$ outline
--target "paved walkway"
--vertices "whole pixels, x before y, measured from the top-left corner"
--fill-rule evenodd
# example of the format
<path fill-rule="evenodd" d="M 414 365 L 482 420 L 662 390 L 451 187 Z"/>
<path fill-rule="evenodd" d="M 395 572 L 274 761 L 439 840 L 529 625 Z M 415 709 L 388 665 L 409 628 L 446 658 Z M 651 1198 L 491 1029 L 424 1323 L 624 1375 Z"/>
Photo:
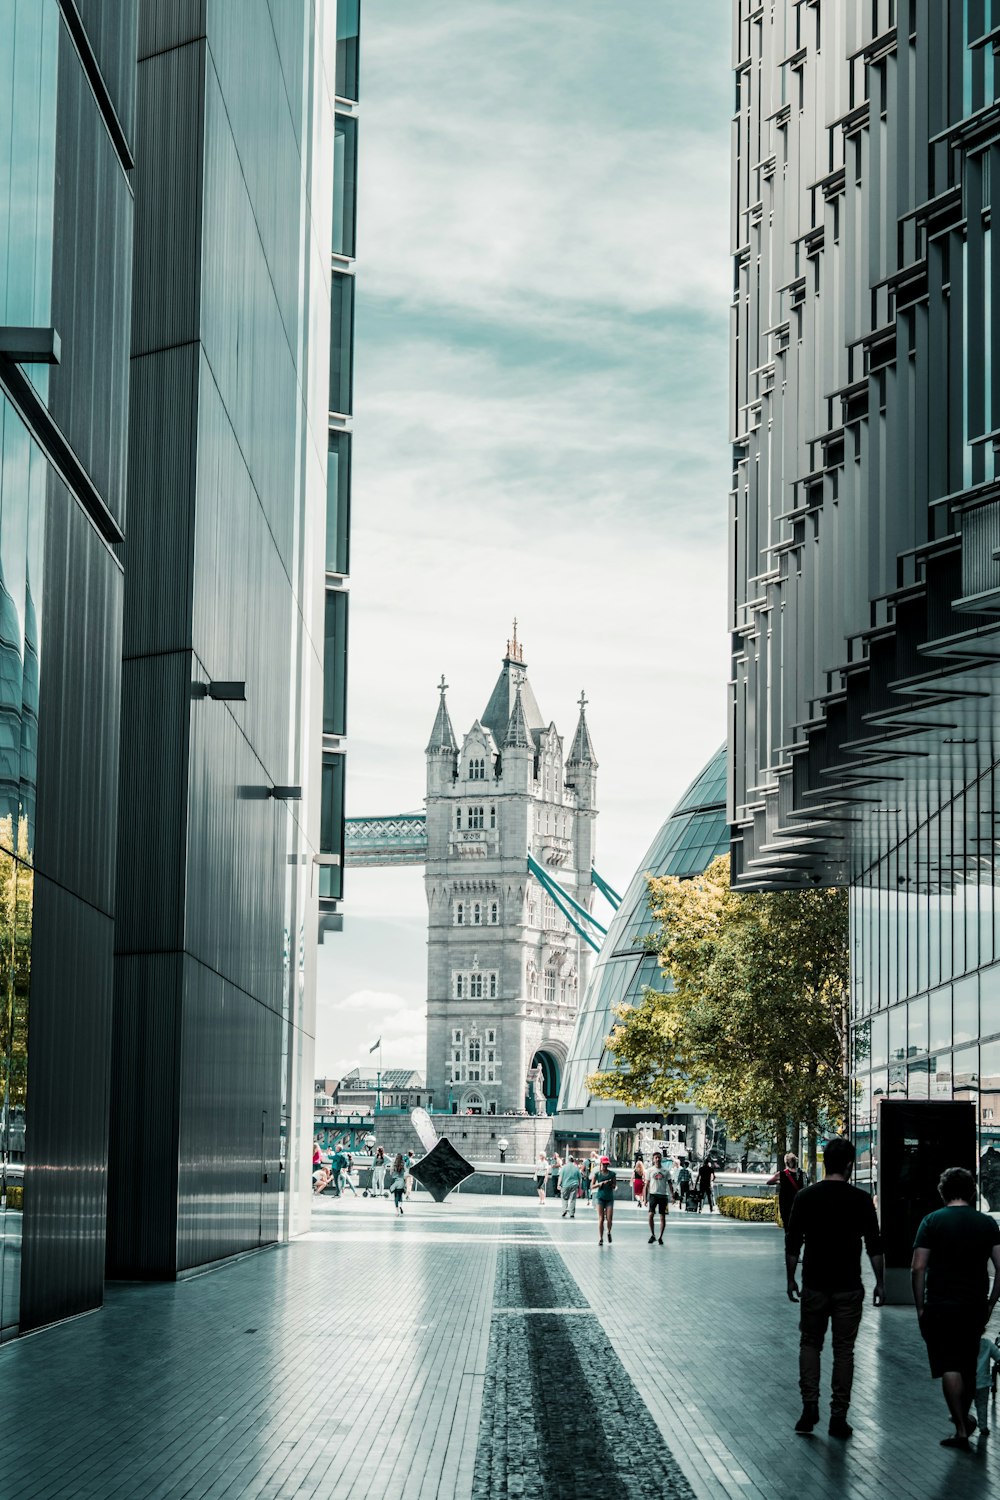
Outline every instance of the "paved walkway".
<path fill-rule="evenodd" d="M 106 1309 L 0 1349 L 5 1435 L 0 1494 L 21 1500 L 382 1500 L 501 1500 L 524 1495 L 536 1500 L 832 1500 L 901 1497 L 905 1500 L 980 1500 L 1000 1493 L 1000 1431 L 967 1456 L 938 1448 L 948 1425 L 908 1308 L 867 1309 L 859 1342 L 851 1443 L 791 1434 L 797 1413 L 795 1309 L 785 1300 L 778 1231 L 714 1218 L 670 1215 L 666 1246 L 648 1245 L 644 1216 L 619 1204 L 614 1245 L 598 1249 L 591 1214 L 563 1221 L 555 1204 L 463 1197 L 437 1207 L 420 1194 L 400 1221 L 387 1204 L 364 1199 L 319 1203 L 312 1236 L 175 1286 L 112 1287 Z"/>

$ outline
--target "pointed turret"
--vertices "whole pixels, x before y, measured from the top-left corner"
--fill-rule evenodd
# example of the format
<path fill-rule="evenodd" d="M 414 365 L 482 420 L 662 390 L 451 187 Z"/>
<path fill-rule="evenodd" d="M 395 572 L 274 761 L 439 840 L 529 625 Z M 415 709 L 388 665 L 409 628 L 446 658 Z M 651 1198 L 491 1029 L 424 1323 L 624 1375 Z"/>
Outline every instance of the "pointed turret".
<path fill-rule="evenodd" d="M 520 682 L 516 686 L 514 705 L 510 715 L 503 743 L 503 749 L 518 748 L 531 749 L 531 743 L 522 700 Z"/>
<path fill-rule="evenodd" d="M 596 770 L 598 765 L 588 727 L 585 712 L 587 702 L 585 694 L 582 690 L 579 701 L 580 713 L 577 727 L 566 766 L 578 765 L 591 767 Z"/>
<path fill-rule="evenodd" d="M 458 747 L 447 707 L 445 694 L 448 686 L 442 673 L 439 686 L 440 700 L 429 743 L 426 748 L 426 754 L 438 752 L 456 754 Z"/>
<path fill-rule="evenodd" d="M 522 645 L 517 638 L 517 622 L 515 618 L 512 638 L 508 640 L 501 672 L 481 721 L 492 733 L 498 745 L 503 745 L 514 710 L 516 694 L 520 690 L 528 746 L 536 748 L 536 734 L 546 727 L 530 684 L 527 679 Z"/>

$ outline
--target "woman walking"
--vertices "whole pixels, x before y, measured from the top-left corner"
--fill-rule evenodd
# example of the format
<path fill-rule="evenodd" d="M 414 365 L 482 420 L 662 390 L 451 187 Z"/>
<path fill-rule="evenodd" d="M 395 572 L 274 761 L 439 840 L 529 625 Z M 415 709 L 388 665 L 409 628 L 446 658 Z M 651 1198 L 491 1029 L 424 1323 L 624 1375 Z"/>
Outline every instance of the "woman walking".
<path fill-rule="evenodd" d="M 402 1153 L 397 1153 L 392 1165 L 392 1171 L 390 1186 L 392 1192 L 397 1213 L 402 1217 L 403 1213 L 402 1201 L 406 1191 L 406 1172 Z"/>
<path fill-rule="evenodd" d="M 546 1183 L 549 1164 L 544 1151 L 539 1153 L 536 1168 L 535 1180 L 539 1204 L 544 1206 L 546 1195 Z"/>
<path fill-rule="evenodd" d="M 617 1184 L 617 1176 L 610 1166 L 610 1159 L 606 1156 L 601 1156 L 599 1169 L 593 1180 L 593 1186 L 595 1190 L 598 1216 L 599 1246 L 603 1246 L 605 1226 L 606 1224 L 609 1246 L 612 1242 L 612 1227 L 615 1189 Z"/>
<path fill-rule="evenodd" d="M 634 1202 L 642 1209 L 645 1193 L 645 1169 L 642 1154 L 637 1152 L 633 1168 L 633 1192 Z"/>
<path fill-rule="evenodd" d="M 388 1164 L 385 1159 L 383 1148 L 379 1147 L 374 1158 L 372 1173 L 372 1195 L 376 1197 L 385 1196 L 386 1191 L 385 1186 Z"/>

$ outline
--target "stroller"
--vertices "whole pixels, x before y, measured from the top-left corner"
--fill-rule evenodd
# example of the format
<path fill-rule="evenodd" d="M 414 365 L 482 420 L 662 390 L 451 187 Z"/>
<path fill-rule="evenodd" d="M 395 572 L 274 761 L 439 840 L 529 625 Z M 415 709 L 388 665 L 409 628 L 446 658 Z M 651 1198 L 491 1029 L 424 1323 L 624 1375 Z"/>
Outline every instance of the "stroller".
<path fill-rule="evenodd" d="M 689 1186 L 684 1199 L 683 1207 L 686 1212 L 700 1213 L 704 1198 L 702 1191 L 697 1185 L 696 1182 L 692 1182 Z"/>

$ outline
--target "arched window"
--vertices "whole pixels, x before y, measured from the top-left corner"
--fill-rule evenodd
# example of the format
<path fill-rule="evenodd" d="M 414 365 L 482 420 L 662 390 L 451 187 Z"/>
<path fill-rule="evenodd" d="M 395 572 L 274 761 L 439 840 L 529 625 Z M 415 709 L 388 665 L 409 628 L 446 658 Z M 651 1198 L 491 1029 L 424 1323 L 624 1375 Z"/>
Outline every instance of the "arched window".
<path fill-rule="evenodd" d="M 456 904 L 456 925 L 464 925 L 465 917 L 465 904 L 461 901 Z"/>
<path fill-rule="evenodd" d="M 469 780 L 484 780 L 486 775 L 484 758 L 472 758 L 469 763 Z"/>
<path fill-rule="evenodd" d="M 461 830 L 462 826 L 462 810 L 461 806 L 456 806 L 456 819 L 455 826 L 457 830 Z"/>
<path fill-rule="evenodd" d="M 479 1037 L 474 1037 L 469 1040 L 468 1046 L 469 1050 L 469 1062 L 477 1064 L 481 1063 L 481 1043 Z"/>
<path fill-rule="evenodd" d="M 483 998 L 483 974 L 478 971 L 473 971 L 469 976 L 469 993 L 471 998 Z"/>
<path fill-rule="evenodd" d="M 498 902 L 494 901 L 490 904 L 490 913 L 489 920 L 492 925 L 497 925 L 499 918 L 499 909 Z"/>
<path fill-rule="evenodd" d="M 482 904 L 478 901 L 473 904 L 473 925 L 482 925 Z"/>
<path fill-rule="evenodd" d="M 495 805 L 491 805 L 490 810 L 490 829 L 496 829 L 497 825 L 497 809 Z"/>
<path fill-rule="evenodd" d="M 489 976 L 489 992 L 490 998 L 496 998 L 498 991 L 498 978 L 497 974 L 491 972 Z"/>
<path fill-rule="evenodd" d="M 467 823 L 468 829 L 483 829 L 484 825 L 484 809 L 482 806 L 468 807 Z"/>
<path fill-rule="evenodd" d="M 465 994 L 465 976 L 461 974 L 456 975 L 456 998 L 463 998 Z"/>

